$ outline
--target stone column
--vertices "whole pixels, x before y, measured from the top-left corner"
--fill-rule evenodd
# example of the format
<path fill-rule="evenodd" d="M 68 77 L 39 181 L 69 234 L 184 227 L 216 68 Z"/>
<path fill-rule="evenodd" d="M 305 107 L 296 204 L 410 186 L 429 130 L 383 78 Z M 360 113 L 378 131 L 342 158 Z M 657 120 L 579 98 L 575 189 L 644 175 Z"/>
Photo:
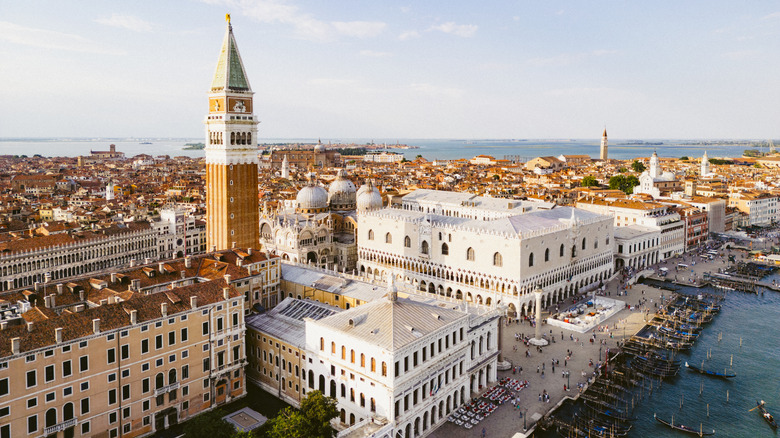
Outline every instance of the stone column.
<path fill-rule="evenodd" d="M 534 291 L 536 300 L 535 305 L 535 337 L 529 341 L 533 345 L 542 346 L 546 346 L 549 342 L 541 337 L 541 303 L 543 290 L 539 285 L 535 291 Z"/>

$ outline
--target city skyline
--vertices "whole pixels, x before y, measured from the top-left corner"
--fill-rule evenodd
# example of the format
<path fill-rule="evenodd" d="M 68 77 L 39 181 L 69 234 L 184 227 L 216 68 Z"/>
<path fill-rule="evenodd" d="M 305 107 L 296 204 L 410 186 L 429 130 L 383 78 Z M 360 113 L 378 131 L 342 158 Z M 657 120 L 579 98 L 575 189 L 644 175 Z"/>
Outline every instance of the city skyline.
<path fill-rule="evenodd" d="M 1 52 L 18 67 L 0 71 L 8 104 L 3 106 L 0 137 L 201 137 L 203 132 L 202 111 L 224 28 L 223 14 L 230 12 L 245 64 L 252 74 L 260 141 L 264 138 L 596 138 L 605 124 L 613 138 L 770 138 L 776 135 L 771 104 L 780 96 L 780 89 L 770 75 L 776 62 L 767 56 L 779 45 L 780 13 L 767 4 L 696 3 L 655 5 L 498 2 L 483 11 L 468 4 L 370 5 L 342 2 L 326 5 L 300 1 L 215 1 L 156 4 L 99 3 L 75 12 L 72 6 L 47 1 L 32 6 L 5 2 L 0 25 Z"/>

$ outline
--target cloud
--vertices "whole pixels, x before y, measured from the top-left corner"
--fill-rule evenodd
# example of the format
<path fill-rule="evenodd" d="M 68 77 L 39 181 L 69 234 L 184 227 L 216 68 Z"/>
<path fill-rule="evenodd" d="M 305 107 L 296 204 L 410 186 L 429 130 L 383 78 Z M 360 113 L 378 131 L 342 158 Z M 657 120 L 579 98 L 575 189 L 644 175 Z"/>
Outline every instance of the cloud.
<path fill-rule="evenodd" d="M 765 20 L 777 19 L 780 18 L 780 12 L 775 12 L 764 16 L 760 19 Z"/>
<path fill-rule="evenodd" d="M 152 32 L 152 25 L 148 22 L 134 16 L 126 15 L 122 15 L 114 13 L 110 18 L 99 18 L 94 21 L 98 23 L 109 26 L 121 28 L 137 32 Z"/>
<path fill-rule="evenodd" d="M 321 41 L 330 41 L 339 36 L 358 38 L 368 38 L 378 36 L 386 27 L 386 23 L 379 21 L 324 21 L 318 19 L 311 14 L 303 11 L 297 6 L 285 0 L 202 0 L 207 3 L 221 5 L 236 9 L 243 15 L 262 23 L 278 23 L 291 26 L 295 29 L 297 35 L 302 38 Z"/>
<path fill-rule="evenodd" d="M 358 53 L 362 56 L 373 57 L 385 57 L 392 56 L 392 53 L 388 52 L 383 52 L 368 50 L 362 50 Z"/>
<path fill-rule="evenodd" d="M 380 34 L 386 28 L 386 23 L 382 22 L 356 21 L 349 22 L 331 22 L 336 31 L 341 34 L 347 36 L 361 38 L 374 37 Z"/>
<path fill-rule="evenodd" d="M 471 37 L 475 34 L 478 29 L 478 25 L 459 25 L 453 22 L 448 22 L 439 25 L 435 25 L 430 28 L 430 30 L 437 30 L 442 32 L 451 34 L 456 35 L 462 37 Z"/>
<path fill-rule="evenodd" d="M 465 94 L 465 91 L 461 89 L 443 87 L 427 83 L 415 83 L 408 86 L 411 90 L 417 93 L 439 98 L 439 97 L 443 97 L 459 99 Z"/>
<path fill-rule="evenodd" d="M 119 55 L 124 53 L 78 35 L 48 30 L 27 27 L 8 22 L 0 21 L 0 41 L 6 41 L 12 43 L 48 49 L 100 54 Z"/>
<path fill-rule="evenodd" d="M 548 57 L 534 58 L 527 60 L 531 65 L 539 67 L 546 66 L 561 66 L 570 65 L 584 60 L 590 57 L 597 57 L 619 53 L 615 50 L 609 50 L 601 49 L 589 52 L 573 53 L 566 53 Z"/>
<path fill-rule="evenodd" d="M 410 39 L 417 38 L 420 36 L 419 32 L 418 32 L 414 30 L 408 30 L 410 31 L 405 31 L 401 33 L 398 37 L 399 40 L 406 40 Z"/>

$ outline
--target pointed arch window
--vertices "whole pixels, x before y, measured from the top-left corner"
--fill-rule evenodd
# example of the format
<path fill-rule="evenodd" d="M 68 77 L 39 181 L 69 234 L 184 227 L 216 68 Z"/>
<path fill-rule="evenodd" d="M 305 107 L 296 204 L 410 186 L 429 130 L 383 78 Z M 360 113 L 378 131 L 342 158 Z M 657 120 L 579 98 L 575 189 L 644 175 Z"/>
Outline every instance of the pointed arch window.
<path fill-rule="evenodd" d="M 550 255 L 550 251 L 548 247 L 546 250 L 545 248 L 545 253 L 544 260 L 545 262 L 549 262 Z M 563 247 L 560 249 L 563 250 Z"/>
<path fill-rule="evenodd" d="M 583 237 L 581 246 L 583 251 L 584 250 L 586 249 L 586 238 Z"/>
<path fill-rule="evenodd" d="M 411 240 L 409 236 L 405 236 L 404 241 L 404 247 L 409 248 L 411 247 Z"/>
<path fill-rule="evenodd" d="M 388 232 L 385 237 L 385 239 L 386 243 L 391 244 L 392 242 L 392 237 L 391 233 Z"/>
<path fill-rule="evenodd" d="M 421 250 L 422 254 L 429 254 L 429 245 L 427 241 L 423 241 L 421 246 Z"/>
<path fill-rule="evenodd" d="M 475 255 L 474 251 L 472 247 L 469 247 L 466 252 L 466 259 L 470 261 L 474 261 L 475 259 Z"/>
<path fill-rule="evenodd" d="M 534 254 L 530 252 L 528 260 L 528 265 L 529 267 L 533 267 L 534 265 Z"/>
<path fill-rule="evenodd" d="M 448 255 L 449 253 L 448 245 L 445 243 L 443 243 L 441 249 L 441 254 L 444 255 Z"/>
<path fill-rule="evenodd" d="M 563 257 L 564 255 L 565 247 L 564 249 L 564 244 L 561 244 L 560 247 L 560 252 L 559 257 Z"/>
<path fill-rule="evenodd" d="M 369 230 L 368 233 L 368 240 L 374 240 L 374 234 L 373 230 Z"/>
<path fill-rule="evenodd" d="M 499 266 L 499 267 L 503 265 L 503 261 L 502 256 L 499 252 L 495 252 L 493 258 L 493 265 L 495 266 Z"/>

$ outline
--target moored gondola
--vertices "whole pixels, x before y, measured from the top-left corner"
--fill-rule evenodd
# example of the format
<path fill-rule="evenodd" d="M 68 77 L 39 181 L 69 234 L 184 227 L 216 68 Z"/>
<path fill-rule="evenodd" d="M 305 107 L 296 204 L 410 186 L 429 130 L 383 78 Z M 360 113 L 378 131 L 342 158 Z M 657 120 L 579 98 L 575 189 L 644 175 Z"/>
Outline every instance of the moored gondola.
<path fill-rule="evenodd" d="M 765 407 L 765 402 L 762 400 L 757 402 L 757 407 L 760 411 L 765 421 L 775 430 L 778 426 L 777 422 L 774 419 L 772 415 Z"/>
<path fill-rule="evenodd" d="M 701 426 L 697 429 L 681 424 L 673 424 L 674 419 L 673 416 L 671 422 L 668 422 L 662 419 L 658 418 L 656 414 L 654 414 L 654 418 L 659 422 L 675 430 L 681 431 L 687 433 L 702 436 L 708 436 L 716 434 L 714 429 L 710 432 L 705 432 Z"/>
<path fill-rule="evenodd" d="M 691 365 L 690 366 L 686 360 L 685 364 L 686 368 L 690 369 L 690 370 L 698 372 L 701 374 L 709 375 L 714 377 L 725 378 L 732 378 L 736 376 L 736 373 L 732 372 L 728 372 L 724 369 L 723 373 L 715 371 L 705 369 L 702 367 L 698 367 Z"/>

